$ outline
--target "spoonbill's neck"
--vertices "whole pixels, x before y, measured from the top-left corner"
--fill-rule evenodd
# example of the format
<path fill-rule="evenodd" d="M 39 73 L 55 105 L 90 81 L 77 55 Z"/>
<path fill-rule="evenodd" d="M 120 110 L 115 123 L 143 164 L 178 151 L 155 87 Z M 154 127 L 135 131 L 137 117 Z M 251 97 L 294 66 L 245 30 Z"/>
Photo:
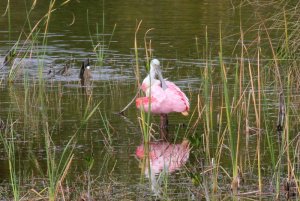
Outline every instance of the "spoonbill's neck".
<path fill-rule="evenodd" d="M 145 90 L 144 91 L 151 86 L 155 85 L 156 84 L 160 84 L 160 81 L 155 78 L 155 75 L 148 74 L 147 76 L 143 81 L 142 86 Z"/>
<path fill-rule="evenodd" d="M 151 64 L 150 66 L 149 79 L 151 79 L 151 82 L 154 78 L 155 80 L 156 74 L 155 67 Z"/>

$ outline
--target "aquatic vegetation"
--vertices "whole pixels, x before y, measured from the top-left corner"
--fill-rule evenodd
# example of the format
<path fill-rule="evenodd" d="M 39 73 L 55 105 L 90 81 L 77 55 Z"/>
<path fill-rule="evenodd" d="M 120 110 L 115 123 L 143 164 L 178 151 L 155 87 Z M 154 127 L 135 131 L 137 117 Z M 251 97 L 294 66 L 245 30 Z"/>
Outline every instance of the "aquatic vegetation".
<path fill-rule="evenodd" d="M 9 119 L 6 124 L 6 128 L 4 129 L 0 129 L 0 138 L 4 146 L 6 154 L 8 155 L 9 170 L 10 176 L 10 182 L 13 193 L 13 197 L 15 201 L 18 201 L 20 198 L 21 179 L 21 175 L 18 173 L 20 172 L 17 168 L 16 150 L 15 141 L 14 142 L 15 137 L 14 124 L 17 122 L 12 122 L 12 119 Z"/>
<path fill-rule="evenodd" d="M 76 36 L 76 28 L 70 26 L 62 38 L 52 26 L 52 20 L 62 19 L 59 12 L 68 13 L 72 18 L 73 24 L 80 21 L 72 12 L 76 2 L 67 7 L 70 1 L 59 2 L 52 0 L 45 10 L 35 10 L 37 1 L 25 6 L 25 20 L 23 29 L 15 31 L 13 27 L 12 2 L 8 0 L 6 16 L 8 22 L 7 45 L 1 49 L 7 57 L 2 58 L 0 89 L 0 122 L 1 180 L 0 197 L 9 200 L 35 199 L 52 200 L 159 200 L 242 199 L 298 199 L 300 194 L 299 181 L 300 148 L 299 127 L 299 45 L 299 3 L 276 2 L 276 12 L 261 12 L 267 5 L 259 5 L 254 1 L 244 1 L 237 6 L 232 2 L 233 27 L 224 16 L 219 28 L 216 24 L 202 25 L 203 30 L 195 36 L 195 41 L 171 37 L 178 33 L 176 26 L 188 32 L 192 29 L 185 23 L 173 24 L 172 36 L 160 35 L 170 27 L 147 28 L 157 24 L 149 18 L 127 25 L 126 31 L 131 34 L 131 38 L 125 33 L 115 33 L 114 16 L 105 17 L 104 12 L 108 13 L 103 2 L 101 27 L 96 22 L 95 31 L 90 26 L 96 16 L 89 12 L 86 27 L 80 26 L 80 37 Z M 156 105 L 148 104 L 138 110 L 129 104 L 121 111 L 126 117 L 114 114 L 126 104 L 140 95 L 140 79 L 150 71 L 150 60 L 158 55 L 165 73 L 188 95 L 190 103 L 188 118 L 174 113 L 169 115 L 169 141 L 158 141 L 161 123 L 159 117 L 146 112 L 155 110 Z M 74 59 L 74 76 L 46 78 L 48 64 L 59 57 L 66 58 L 66 54 Z M 255 15 L 260 17 L 251 26 L 243 20 L 247 6 L 254 6 Z M 80 79 L 79 61 L 90 57 L 94 68 L 88 70 L 89 61 L 83 62 Z M 115 51 L 111 37 L 115 34 L 122 51 Z M 185 43 L 186 49 L 173 51 L 178 43 Z M 59 73 L 63 76 L 68 74 L 68 63 Z M 130 55 L 126 45 L 128 41 L 133 48 Z M 112 29 L 112 34 L 105 34 L 108 26 Z M 71 44 L 61 44 L 67 37 Z M 151 88 L 148 95 L 155 95 Z M 89 92 L 85 90 L 92 83 Z M 85 6 L 80 12 L 86 13 Z M 87 28 L 89 33 L 81 33 Z"/>
<path fill-rule="evenodd" d="M 102 23 L 101 32 L 100 32 L 98 22 L 96 25 L 96 31 L 95 36 L 93 36 L 89 25 L 90 24 L 89 19 L 89 13 L 87 9 L 87 20 L 88 30 L 89 34 L 93 49 L 93 51 L 96 55 L 99 66 L 103 66 L 104 60 L 106 56 L 106 52 L 109 50 L 116 27 L 116 24 L 115 24 L 111 33 L 107 35 L 105 32 L 105 7 L 104 2 L 103 0 L 102 9 Z M 106 40 L 106 37 L 109 36 L 109 40 Z"/>

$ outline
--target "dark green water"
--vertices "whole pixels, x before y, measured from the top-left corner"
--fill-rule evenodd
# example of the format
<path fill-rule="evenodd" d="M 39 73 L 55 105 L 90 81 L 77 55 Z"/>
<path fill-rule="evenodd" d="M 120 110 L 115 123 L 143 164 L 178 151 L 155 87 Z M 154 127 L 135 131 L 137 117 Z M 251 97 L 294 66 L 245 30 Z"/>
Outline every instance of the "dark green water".
<path fill-rule="evenodd" d="M 45 49 L 41 45 L 43 29 L 39 35 L 40 41 L 32 50 L 32 58 L 23 59 L 24 74 L 28 76 L 29 83 L 24 83 L 22 77 L 12 84 L 6 84 L 5 78 L 9 72 L 7 66 L 0 70 L 0 118 L 5 121 L 10 116 L 15 123 L 16 137 L 15 135 L 17 166 L 25 180 L 32 175 L 38 178 L 42 177 L 34 161 L 38 161 L 42 172 L 46 172 L 46 155 L 43 128 L 44 122 L 41 111 L 46 111 L 47 120 L 58 157 L 79 126 L 85 115 L 86 108 L 90 111 L 100 102 L 99 108 L 77 135 L 73 162 L 68 180 L 74 185 L 81 180 L 80 175 L 87 170 L 85 158 L 92 156 L 95 161 L 91 173 L 100 176 L 100 182 L 108 183 L 115 180 L 115 199 L 125 191 L 129 191 L 128 198 L 142 199 L 140 191 L 148 192 L 144 185 L 140 186 L 141 173 L 135 155 L 136 147 L 142 143 L 142 135 L 138 120 L 140 113 L 133 104 L 126 113 L 126 118 L 116 115 L 134 96 L 137 90 L 134 71 L 135 67 L 134 39 L 137 23 L 142 20 L 137 37 L 141 70 L 141 80 L 146 75 L 145 68 L 144 33 L 153 27 L 147 36 L 147 41 L 151 40 L 152 55 L 161 60 L 164 76 L 173 81 L 186 93 L 191 102 L 191 112 L 196 108 L 197 94 L 203 94 L 203 80 L 201 76 L 205 63 L 205 35 L 207 31 L 212 66 L 218 65 L 219 25 L 222 24 L 223 48 L 225 62 L 236 62 L 232 54 L 240 36 L 240 23 L 245 31 L 272 14 L 276 9 L 271 6 L 243 5 L 240 11 L 237 2 L 220 0 L 212 1 L 171 1 L 119 0 L 109 1 L 84 0 L 72 1 L 52 13 L 47 38 L 47 44 L 42 73 L 45 81 L 43 109 L 39 101 L 38 68 L 38 57 L 36 53 Z M 0 62 L 2 63 L 7 50 L 15 43 L 26 20 L 26 5 L 28 10 L 32 4 L 17 0 L 11 2 L 11 32 L 9 29 L 7 16 L 0 16 Z M 93 76 L 92 96 L 87 96 L 81 89 L 78 76 L 81 62 L 90 57 Z M 189 119 L 178 114 L 170 114 L 170 132 L 175 143 L 180 143 L 186 130 L 179 125 L 188 125 Z M 187 183 L 187 186 L 193 186 L 185 170 L 170 177 L 171 187 L 177 189 L 168 197 L 180 199 L 191 198 L 191 194 L 179 189 L 177 183 Z M 51 66 L 59 69 L 69 57 L 74 59 L 71 76 L 58 76 L 49 80 L 47 73 Z M 8 160 L 2 143 L 0 143 L 0 183 L 7 184 L 9 180 Z M 30 22 L 33 26 L 47 11 L 49 4 L 45 1 L 38 1 L 30 17 Z M 105 46 L 103 65 L 99 64 L 92 45 L 90 35 L 96 40 L 97 35 L 106 41 L 100 43 Z M 276 111 L 277 91 L 270 93 L 270 119 L 276 121 Z M 218 84 L 221 77 L 216 77 L 214 97 L 217 111 L 221 105 L 219 97 L 222 92 Z M 112 141 L 107 146 L 104 123 L 101 118 L 101 114 L 107 118 Z M 248 31 L 244 43 L 249 44 L 256 38 L 257 31 Z M 0 13 L 5 13 L 6 1 L 0 1 Z M 201 136 L 203 132 L 201 123 L 197 131 Z M 27 24 L 23 31 L 29 35 L 29 29 Z M 229 157 L 224 159 L 224 164 L 231 163 Z M 153 121 L 158 125 L 159 119 L 154 117 Z M 227 79 L 234 80 L 234 74 Z M 255 149 L 249 153 L 255 156 Z M 116 29 L 111 37 L 115 25 Z M 191 166 L 198 164 L 191 162 Z M 21 42 L 26 38 L 22 36 Z M 269 53 L 268 48 L 265 53 Z"/>

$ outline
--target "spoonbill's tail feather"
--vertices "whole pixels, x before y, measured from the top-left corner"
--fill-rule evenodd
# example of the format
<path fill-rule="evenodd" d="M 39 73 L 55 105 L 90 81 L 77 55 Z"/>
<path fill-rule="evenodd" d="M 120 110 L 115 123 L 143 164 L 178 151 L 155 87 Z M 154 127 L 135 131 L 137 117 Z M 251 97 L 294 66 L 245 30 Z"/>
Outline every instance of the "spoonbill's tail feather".
<path fill-rule="evenodd" d="M 181 112 L 182 115 L 187 116 L 189 115 L 188 111 L 183 111 L 185 112 Z"/>

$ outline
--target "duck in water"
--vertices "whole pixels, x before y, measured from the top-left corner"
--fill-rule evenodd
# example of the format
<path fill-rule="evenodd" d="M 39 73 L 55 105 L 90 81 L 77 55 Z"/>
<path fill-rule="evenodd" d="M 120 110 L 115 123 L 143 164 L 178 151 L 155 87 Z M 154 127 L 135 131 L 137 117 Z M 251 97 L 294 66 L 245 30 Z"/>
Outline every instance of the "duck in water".
<path fill-rule="evenodd" d="M 62 68 L 60 70 L 56 71 L 56 68 L 55 70 L 54 65 L 56 64 L 52 63 L 49 70 L 47 74 L 48 78 L 53 78 L 57 75 L 62 76 L 68 76 L 72 75 L 71 69 L 72 64 L 72 60 L 67 60 L 64 64 Z"/>
<path fill-rule="evenodd" d="M 70 76 L 71 74 L 71 60 L 70 60 L 66 61 L 66 62 L 63 67 L 63 68 L 58 71 L 57 74 L 64 76 Z"/>
<path fill-rule="evenodd" d="M 92 79 L 92 75 L 91 73 L 89 59 L 86 59 L 82 64 L 80 72 L 79 77 L 81 81 L 81 86 L 90 86 L 91 82 L 90 84 L 91 77 Z"/>
<path fill-rule="evenodd" d="M 8 66 L 12 65 L 16 56 L 16 53 L 14 49 L 9 50 L 6 54 L 3 62 L 3 66 Z"/>

